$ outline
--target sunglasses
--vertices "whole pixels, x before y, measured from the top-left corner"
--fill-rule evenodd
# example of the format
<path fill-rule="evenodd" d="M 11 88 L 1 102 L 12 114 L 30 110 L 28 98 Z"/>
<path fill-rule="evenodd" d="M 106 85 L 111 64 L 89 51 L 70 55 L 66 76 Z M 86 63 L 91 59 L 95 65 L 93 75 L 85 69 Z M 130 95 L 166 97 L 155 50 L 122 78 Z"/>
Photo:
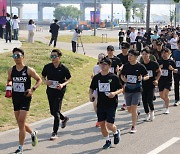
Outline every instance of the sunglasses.
<path fill-rule="evenodd" d="M 55 55 L 50 55 L 51 60 L 52 59 L 55 59 L 59 56 Z"/>
<path fill-rule="evenodd" d="M 13 59 L 17 59 L 21 57 L 23 57 L 23 55 L 19 54 L 13 54 L 12 57 Z"/>

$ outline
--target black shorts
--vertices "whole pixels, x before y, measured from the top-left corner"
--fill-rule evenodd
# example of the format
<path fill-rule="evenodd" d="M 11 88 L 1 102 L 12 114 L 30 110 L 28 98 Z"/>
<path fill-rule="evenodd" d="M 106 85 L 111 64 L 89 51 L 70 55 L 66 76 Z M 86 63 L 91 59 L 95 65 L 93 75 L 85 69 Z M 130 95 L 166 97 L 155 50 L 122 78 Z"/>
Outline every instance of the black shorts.
<path fill-rule="evenodd" d="M 25 110 L 25 111 L 29 111 L 30 107 L 31 99 L 33 98 L 29 97 L 21 96 L 16 97 L 18 96 L 14 97 L 12 97 L 13 107 L 14 105 L 14 111 Z"/>
<path fill-rule="evenodd" d="M 115 120 L 115 118 L 116 108 L 112 108 L 102 109 L 101 108 L 99 109 L 98 107 L 97 112 L 98 122 L 107 121 L 109 123 L 110 123 L 114 124 Z"/>
<path fill-rule="evenodd" d="M 170 92 L 171 90 L 172 83 L 164 82 L 160 82 L 158 85 L 159 92 L 163 91 L 164 89 L 168 89 Z"/>
<path fill-rule="evenodd" d="M 130 45 L 135 45 L 137 43 L 135 42 L 131 42 Z"/>

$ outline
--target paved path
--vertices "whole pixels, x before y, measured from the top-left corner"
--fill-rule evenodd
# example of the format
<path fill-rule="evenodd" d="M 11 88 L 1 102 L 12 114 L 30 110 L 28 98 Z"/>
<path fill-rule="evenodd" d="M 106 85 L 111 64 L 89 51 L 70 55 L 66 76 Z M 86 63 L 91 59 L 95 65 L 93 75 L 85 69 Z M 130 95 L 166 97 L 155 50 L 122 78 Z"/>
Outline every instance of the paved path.
<path fill-rule="evenodd" d="M 0 39 L 0 53 L 12 51 L 13 48 L 18 47 L 18 48 L 21 47 L 22 43 L 20 41 L 12 40 L 12 42 L 10 43 L 8 42 L 7 44 L 4 39 Z"/>
<path fill-rule="evenodd" d="M 145 154 L 153 150 L 175 137 L 180 139 L 179 107 L 171 107 L 169 115 L 163 115 L 162 101 L 158 98 L 155 103 L 156 113 L 155 111 L 156 119 L 152 122 L 144 122 L 144 112 L 141 106 L 139 109 L 142 113 L 138 121 L 137 129 L 137 133 L 133 135 L 128 133 L 131 126 L 131 119 L 129 114 L 125 111 L 117 111 L 116 122 L 117 127 L 121 130 L 122 138 L 121 142 L 119 144 L 108 150 L 102 150 L 102 146 L 105 142 L 102 136 L 101 137 L 100 129 L 95 127 L 96 117 L 92 107 L 92 103 L 88 103 L 80 107 L 74 109 L 65 113 L 67 115 L 70 117 L 70 121 L 65 129 L 60 129 L 58 134 L 59 138 L 54 141 L 49 141 L 50 136 L 52 129 L 53 118 L 51 118 L 32 124 L 33 128 L 39 131 L 39 143 L 37 147 L 33 148 L 31 146 L 31 140 L 28 134 L 25 142 L 24 151 L 25 154 L 53 154 L 51 153 L 58 154 L 60 153 L 65 154 L 88 154 L 103 153 L 107 154 L 111 153 L 132 154 Z M 0 154 L 4 154 L 11 153 L 17 148 L 18 142 L 18 130 L 16 129 L 14 130 L 8 131 L 0 134 Z M 164 154 L 179 154 L 180 148 L 180 140 L 178 140 L 169 147 L 165 145 L 165 149 L 159 153 Z M 120 104 L 122 104 L 123 97 L 120 94 Z M 171 99 L 173 99 L 173 95 L 171 92 Z M 161 151 L 163 149 L 160 147 Z"/>

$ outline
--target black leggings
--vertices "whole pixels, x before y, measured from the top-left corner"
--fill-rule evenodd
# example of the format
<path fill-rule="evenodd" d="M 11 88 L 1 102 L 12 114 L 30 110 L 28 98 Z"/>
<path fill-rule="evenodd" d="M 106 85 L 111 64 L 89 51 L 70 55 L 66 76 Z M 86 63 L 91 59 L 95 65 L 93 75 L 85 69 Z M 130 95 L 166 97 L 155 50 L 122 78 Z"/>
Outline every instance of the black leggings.
<path fill-rule="evenodd" d="M 145 112 L 145 113 L 149 113 L 149 107 L 152 112 L 154 109 L 153 99 L 154 97 L 154 88 L 144 88 L 142 94 L 142 99 Z"/>
<path fill-rule="evenodd" d="M 180 78 L 180 74 L 174 74 L 174 89 L 175 97 L 175 101 L 179 101 L 179 94 L 180 96 L 179 91 L 179 86 Z"/>
<path fill-rule="evenodd" d="M 58 36 L 57 34 L 52 34 L 51 37 L 50 43 L 51 45 L 54 40 L 54 47 L 56 47 L 56 44 Z"/>
<path fill-rule="evenodd" d="M 48 95 L 49 104 L 50 108 L 51 115 L 54 116 L 54 120 L 53 131 L 54 133 L 58 133 L 57 132 L 59 128 L 59 126 L 60 120 L 64 120 L 65 118 L 60 112 L 62 104 L 62 100 L 63 100 L 64 93 L 63 93 L 59 95 Z"/>

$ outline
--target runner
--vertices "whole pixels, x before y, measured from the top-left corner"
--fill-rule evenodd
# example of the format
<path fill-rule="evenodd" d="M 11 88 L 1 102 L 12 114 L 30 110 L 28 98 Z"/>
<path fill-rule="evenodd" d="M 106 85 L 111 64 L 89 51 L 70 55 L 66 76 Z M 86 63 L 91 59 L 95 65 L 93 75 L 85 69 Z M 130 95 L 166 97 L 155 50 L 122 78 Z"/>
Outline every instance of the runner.
<path fill-rule="evenodd" d="M 41 83 L 41 79 L 34 69 L 25 65 L 24 62 L 24 52 L 23 50 L 18 48 L 14 48 L 12 52 L 13 54 L 12 56 L 14 60 L 16 65 L 12 67 L 8 70 L 8 75 L 7 84 L 8 86 L 12 86 L 12 100 L 14 109 L 14 113 L 19 129 L 19 146 L 17 150 L 14 152 L 19 154 L 23 153 L 23 147 L 26 133 L 27 131 L 30 135 L 31 133 L 32 142 L 32 146 L 36 146 L 38 142 L 37 133 L 37 132 L 32 130 L 28 125 L 26 122 L 27 117 L 29 109 L 30 109 L 30 104 L 32 97 L 34 91 L 39 87 Z M 36 84 L 31 88 L 31 77 L 35 79 L 36 80 Z"/>
<path fill-rule="evenodd" d="M 98 56 L 98 62 L 96 66 L 94 66 L 93 71 L 92 79 L 95 75 L 96 75 L 101 72 L 100 61 L 105 57 L 106 57 L 104 53 L 100 53 Z M 93 95 L 95 99 L 93 102 L 93 105 L 95 113 L 97 114 L 97 90 L 94 90 Z M 97 120 L 96 125 L 97 128 L 98 126 L 99 128 L 100 124 Z"/>
<path fill-rule="evenodd" d="M 122 68 L 124 64 L 128 63 L 128 51 L 130 47 L 130 44 L 126 42 L 123 42 L 122 45 L 122 53 L 116 56 L 121 59 L 122 64 Z M 124 103 L 121 108 L 121 110 L 126 110 L 126 102 L 124 102 Z M 120 80 L 123 87 L 123 91 L 124 91 L 125 85 L 123 81 L 121 79 L 120 77 Z M 125 101 L 125 99 L 123 100 Z M 121 73 L 121 70 L 120 71 Z"/>
<path fill-rule="evenodd" d="M 180 93 L 179 95 L 179 89 L 180 75 L 180 41 L 179 39 L 177 43 L 178 45 L 178 50 L 175 50 L 173 53 L 173 57 L 176 63 L 176 66 L 178 70 L 178 73 L 176 74 L 174 74 L 174 86 L 175 100 L 174 106 L 178 106 L 180 102 L 178 101 L 180 100 L 179 97 Z"/>
<path fill-rule="evenodd" d="M 163 99 L 165 103 L 165 110 L 164 114 L 169 114 L 169 108 L 170 100 L 168 94 L 169 96 L 169 91 L 171 90 L 172 82 L 172 73 L 176 73 L 179 71 L 176 69 L 176 65 L 174 61 L 170 59 L 171 52 L 168 48 L 164 48 L 162 51 L 162 59 L 157 62 L 159 63 L 161 70 L 162 68 L 162 74 L 159 80 L 158 86 L 161 99 Z"/>
<path fill-rule="evenodd" d="M 66 126 L 66 124 L 69 119 L 68 117 L 63 116 L 60 112 L 62 104 L 62 101 L 66 90 L 66 86 L 69 82 L 71 77 L 71 75 L 67 67 L 62 64 L 61 62 L 61 58 L 62 54 L 60 50 L 56 49 L 52 50 L 50 57 L 52 59 L 52 63 L 50 63 L 44 66 L 42 73 L 42 78 L 43 82 L 47 85 L 47 89 L 46 91 L 48 98 L 50 109 L 51 115 L 54 116 L 54 122 L 52 135 L 49 140 L 53 140 L 57 139 L 57 132 L 59 128 L 60 119 L 61 121 L 62 119 L 61 128 L 65 128 Z"/>
<path fill-rule="evenodd" d="M 135 30 L 135 28 L 131 28 L 131 32 L 129 36 L 130 38 L 130 43 L 131 47 L 129 48 L 134 49 L 136 48 L 136 35 L 137 37 Z"/>
<path fill-rule="evenodd" d="M 125 34 L 122 28 L 121 29 L 118 35 L 119 37 L 119 49 L 121 49 L 123 40 L 125 35 Z"/>
<path fill-rule="evenodd" d="M 122 66 L 122 62 L 121 61 L 118 57 L 114 55 L 114 47 L 111 45 L 110 44 L 107 48 L 107 56 L 110 60 L 111 58 L 112 64 L 110 70 L 111 73 L 115 73 L 117 75 L 119 72 L 120 67 Z"/>
<path fill-rule="evenodd" d="M 145 67 L 141 64 L 137 62 L 137 59 L 139 55 L 139 52 L 132 49 L 132 50 L 129 51 L 128 58 L 129 63 L 125 64 L 122 70 L 121 75 L 122 80 L 126 83 L 125 88 L 125 96 L 128 112 L 132 114 L 132 126 L 130 131 L 131 133 L 135 133 L 136 131 L 136 122 L 138 114 L 137 110 L 137 106 L 140 100 L 141 92 L 141 86 L 140 82 L 143 80 L 145 80 L 149 79 L 148 73 Z"/>
<path fill-rule="evenodd" d="M 120 82 L 118 76 L 117 76 L 113 73 L 109 72 L 109 70 L 111 66 L 111 61 L 108 57 L 104 57 L 106 58 L 103 58 L 101 62 L 100 61 L 101 67 L 102 72 L 94 76 L 90 86 L 89 94 L 90 96 L 90 100 L 91 102 L 94 100 L 93 91 L 97 89 L 98 101 L 97 106 L 97 110 L 98 122 L 100 122 L 101 129 L 102 135 L 106 138 L 106 142 L 104 146 L 103 145 L 103 149 L 107 149 L 111 147 L 111 140 L 109 136 L 108 130 L 110 130 L 113 132 L 114 136 L 114 144 L 118 144 L 120 140 L 120 131 L 116 126 L 114 123 L 115 121 L 115 116 L 116 110 L 118 103 L 118 93 L 119 95 L 122 91 Z"/>
<path fill-rule="evenodd" d="M 142 82 L 143 91 L 142 94 L 142 99 L 144 108 L 146 115 L 146 119 L 144 120 L 149 121 L 149 120 L 153 121 L 155 117 L 154 114 L 154 103 L 153 105 L 154 91 L 156 85 L 157 87 L 159 79 L 161 75 L 161 71 L 158 63 L 151 60 L 150 59 L 150 50 L 148 50 L 144 49 L 143 51 L 142 49 L 142 55 L 143 61 L 142 63 L 146 68 L 148 72 L 149 78 L 148 80 Z M 151 111 L 150 113 L 149 111 L 149 107 Z"/>

